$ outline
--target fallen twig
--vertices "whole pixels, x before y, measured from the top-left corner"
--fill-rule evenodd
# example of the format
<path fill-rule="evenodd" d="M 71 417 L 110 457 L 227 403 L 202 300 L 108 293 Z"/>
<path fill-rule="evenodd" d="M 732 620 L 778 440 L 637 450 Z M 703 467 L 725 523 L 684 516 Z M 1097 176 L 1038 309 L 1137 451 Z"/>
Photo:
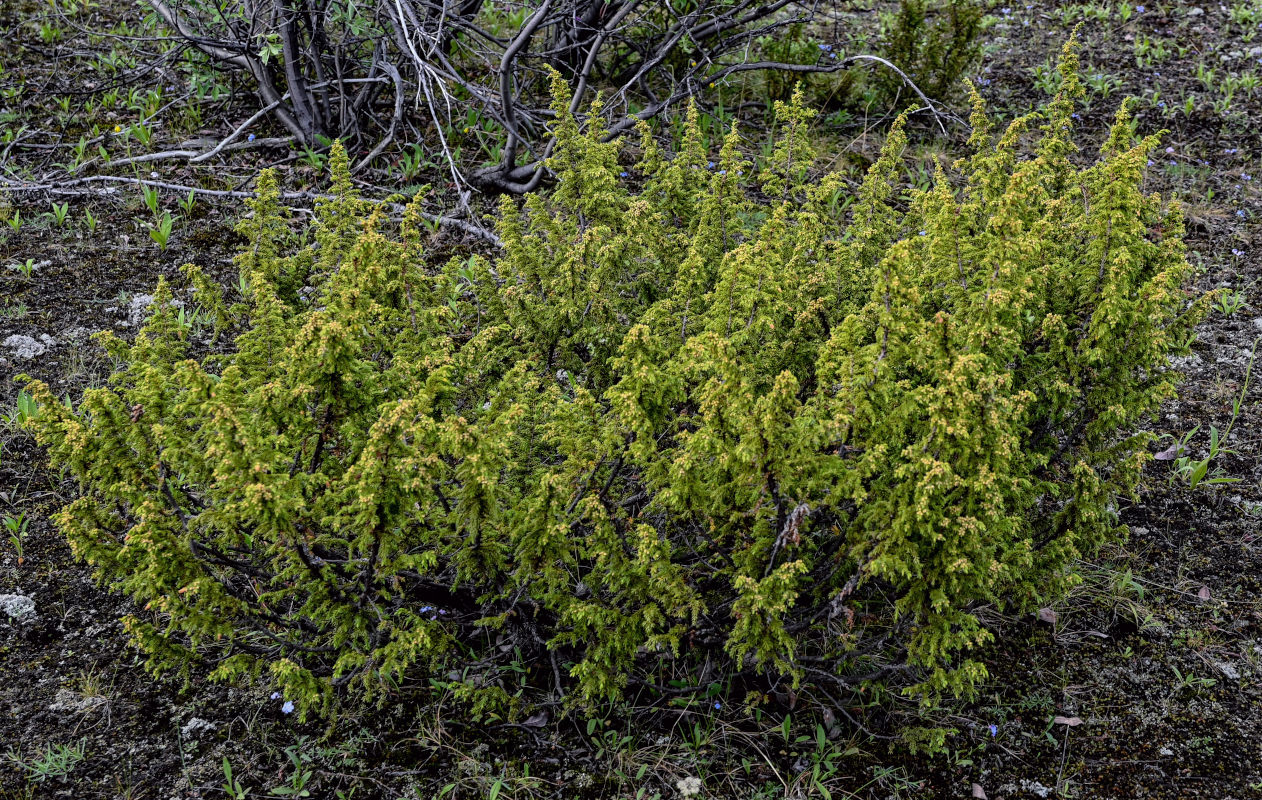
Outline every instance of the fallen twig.
<path fill-rule="evenodd" d="M 33 182 L 16 180 L 0 176 L 0 192 L 43 192 L 59 196 L 90 196 L 115 193 L 115 187 L 95 188 L 92 184 L 109 183 L 136 185 L 207 196 L 240 199 L 251 199 L 257 196 L 254 192 L 237 190 L 217 190 L 171 183 L 164 181 L 121 176 L 94 175 L 57 181 Z M 496 246 L 501 246 L 501 241 L 495 233 L 469 221 L 420 211 L 421 218 L 444 227 L 454 228 L 473 235 Z M 333 195 L 308 191 L 304 192 L 282 192 L 282 199 L 291 200 L 301 199 L 305 200 L 332 199 Z M 385 205 L 393 212 L 401 214 L 407 206 L 396 202 L 372 198 L 363 198 L 368 202 Z M 304 212 L 309 210 L 300 208 L 294 210 Z"/>

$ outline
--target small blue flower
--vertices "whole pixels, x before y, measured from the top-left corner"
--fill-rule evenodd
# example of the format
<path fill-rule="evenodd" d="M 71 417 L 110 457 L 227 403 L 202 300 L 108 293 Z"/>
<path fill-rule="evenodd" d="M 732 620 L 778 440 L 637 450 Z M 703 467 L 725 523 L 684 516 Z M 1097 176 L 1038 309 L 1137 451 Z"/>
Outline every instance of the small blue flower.
<path fill-rule="evenodd" d="M 1136 11 L 1139 13 L 1143 13 L 1146 11 L 1146 7 L 1143 4 L 1136 6 Z"/>
<path fill-rule="evenodd" d="M 247 140 L 251 142 L 253 142 L 256 138 L 255 134 L 252 133 L 247 136 Z"/>
<path fill-rule="evenodd" d="M 1175 152 L 1173 147 L 1171 146 L 1172 147 L 1167 147 L 1165 151 L 1168 154 L 1172 154 Z"/>
<path fill-rule="evenodd" d="M 995 724 L 989 724 L 988 728 L 992 736 L 992 738 L 997 737 L 998 730 L 998 726 Z"/>
<path fill-rule="evenodd" d="M 620 177 L 624 178 L 628 177 L 628 172 L 624 171 L 620 172 Z"/>
<path fill-rule="evenodd" d="M 725 170 L 721 170 L 717 173 L 720 175 L 726 175 L 727 173 L 728 172 L 724 169 Z"/>
<path fill-rule="evenodd" d="M 291 714 L 294 710 L 294 705 L 292 701 L 285 701 L 281 708 L 282 713 L 287 714 Z"/>
<path fill-rule="evenodd" d="M 716 710 L 721 710 L 722 706 L 721 702 L 717 701 L 714 704 L 715 711 Z"/>
<path fill-rule="evenodd" d="M 1246 215 L 1244 210 L 1243 209 L 1239 209 L 1235 212 L 1238 217 L 1243 219 Z"/>
<path fill-rule="evenodd" d="M 1011 9 L 1007 7 L 1005 7 L 1000 9 L 1001 13 L 1005 16 L 1009 16 L 1011 13 Z"/>
<path fill-rule="evenodd" d="M 711 161 L 710 160 L 707 164 L 707 168 L 709 169 L 713 169 L 715 165 L 715 162 Z"/>
<path fill-rule="evenodd" d="M 1245 253 L 1245 251 L 1234 248 L 1231 251 L 1234 256 L 1239 257 L 1243 256 Z"/>
<path fill-rule="evenodd" d="M 1151 167 L 1152 166 L 1153 166 L 1155 162 L 1153 160 L 1149 159 L 1147 162 L 1147 166 Z"/>
<path fill-rule="evenodd" d="M 426 605 L 419 608 L 420 613 L 426 613 L 432 611 L 434 607 Z"/>
<path fill-rule="evenodd" d="M 273 692 L 270 697 L 271 700 L 277 700 L 281 698 L 281 694 L 278 692 Z"/>
<path fill-rule="evenodd" d="M 918 235 L 921 236 L 925 236 L 927 235 L 927 231 L 923 230 L 921 230 Z"/>
<path fill-rule="evenodd" d="M 1242 179 L 1247 182 L 1252 180 L 1252 176 L 1246 173 L 1242 175 Z"/>

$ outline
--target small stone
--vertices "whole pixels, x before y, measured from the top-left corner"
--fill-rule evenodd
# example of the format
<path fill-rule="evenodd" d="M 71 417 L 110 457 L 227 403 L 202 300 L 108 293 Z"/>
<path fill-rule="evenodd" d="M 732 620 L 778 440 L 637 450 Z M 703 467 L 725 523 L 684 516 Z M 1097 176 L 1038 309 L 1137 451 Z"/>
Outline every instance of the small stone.
<path fill-rule="evenodd" d="M 76 710 L 77 704 L 77 696 L 72 690 L 62 688 L 58 690 L 52 703 L 48 706 L 48 710 L 59 713 Z"/>
<path fill-rule="evenodd" d="M 0 594 L 0 609 L 11 619 L 22 619 L 34 615 L 36 608 L 34 600 L 28 596 L 15 594 Z"/>
<path fill-rule="evenodd" d="M 181 733 L 184 738 L 194 738 L 203 733 L 209 733 L 214 731 L 216 727 L 214 723 L 198 717 L 192 717 L 181 729 Z"/>
<path fill-rule="evenodd" d="M 1237 668 L 1229 662 L 1213 662 L 1217 668 L 1224 676 L 1230 680 L 1237 680 L 1240 678 L 1240 674 Z"/>
<path fill-rule="evenodd" d="M 1193 7 L 1187 11 L 1186 16 L 1191 17 L 1197 17 L 1201 16 L 1205 13 L 1203 9 L 1199 7 Z"/>

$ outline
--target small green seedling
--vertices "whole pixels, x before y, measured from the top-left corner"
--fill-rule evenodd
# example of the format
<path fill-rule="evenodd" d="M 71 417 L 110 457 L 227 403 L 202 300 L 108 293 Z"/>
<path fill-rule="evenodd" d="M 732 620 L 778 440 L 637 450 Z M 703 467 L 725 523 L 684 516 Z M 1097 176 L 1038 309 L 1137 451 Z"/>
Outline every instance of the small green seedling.
<path fill-rule="evenodd" d="M 227 757 L 225 756 L 222 761 L 222 765 L 225 781 L 222 788 L 231 800 L 246 800 L 249 794 L 249 789 L 241 784 L 238 780 L 234 778 L 231 766 Z"/>
<path fill-rule="evenodd" d="M 1233 454 L 1234 450 L 1227 448 L 1223 445 L 1243 410 L 1244 401 L 1250 387 L 1257 349 L 1262 337 L 1258 337 L 1253 343 L 1242 387 L 1233 402 L 1233 414 L 1226 428 L 1220 433 L 1216 427 L 1210 426 L 1210 450 L 1204 459 L 1197 460 L 1185 455 L 1189 440 L 1201 429 L 1199 424 L 1167 449 L 1156 455 L 1157 460 L 1173 460 L 1172 482 L 1178 477 L 1194 490 L 1200 486 L 1236 483 L 1241 479 L 1226 476 L 1221 467 L 1214 465 L 1211 470 L 1211 463 L 1220 455 Z"/>
<path fill-rule="evenodd" d="M 1182 673 L 1177 666 L 1172 665 L 1171 667 L 1178 682 L 1177 688 L 1181 690 L 1186 688 L 1195 690 L 1211 688 L 1218 682 L 1215 679 L 1200 677 L 1190 673 Z"/>
<path fill-rule="evenodd" d="M 159 206 L 159 193 L 157 188 L 149 186 L 145 184 L 141 184 L 140 188 L 141 190 L 143 202 L 153 215 L 157 217 Z"/>
<path fill-rule="evenodd" d="M 17 554 L 17 563 L 20 567 L 24 562 L 24 543 L 29 522 L 24 513 L 19 513 L 17 517 L 5 516 L 2 521 L 6 533 Z"/>
<path fill-rule="evenodd" d="M 0 418 L 10 429 L 21 429 L 38 416 L 39 412 L 38 405 L 33 396 L 24 390 L 20 390 L 13 411 L 7 414 L 0 414 Z"/>
<path fill-rule="evenodd" d="M 162 217 L 154 224 L 150 226 L 149 235 L 158 245 L 162 249 L 164 250 L 171 235 L 174 220 L 169 212 L 163 212 Z"/>
<path fill-rule="evenodd" d="M 327 156 L 308 146 L 303 145 L 303 153 L 299 158 L 298 163 L 317 171 L 322 170 L 327 160 Z"/>
<path fill-rule="evenodd" d="M 85 740 L 80 740 L 76 745 L 52 744 L 42 754 L 29 761 L 24 761 L 19 751 L 11 750 L 6 753 L 5 758 L 27 773 L 28 781 L 35 783 L 43 783 L 53 778 L 63 783 L 68 775 L 85 758 Z"/>
<path fill-rule="evenodd" d="M 51 203 L 52 210 L 50 215 L 55 223 L 59 227 L 64 227 L 68 214 L 68 203 L 63 203 L 59 204 L 55 203 Z"/>
<path fill-rule="evenodd" d="M 0 319 L 18 320 L 26 317 L 29 311 L 28 307 L 23 303 L 20 302 L 0 308 Z"/>
<path fill-rule="evenodd" d="M 294 770 L 289 776 L 288 785 L 274 788 L 270 790 L 269 794 L 283 797 L 310 797 L 310 791 L 304 787 L 312 780 L 313 772 L 309 766 L 310 756 L 301 751 L 302 743 L 286 748 L 285 752 Z"/>
<path fill-rule="evenodd" d="M 1224 446 L 1225 434 L 1220 432 L 1217 427 L 1211 426 L 1209 451 L 1203 459 L 1194 459 L 1189 456 L 1177 455 L 1173 458 L 1173 469 L 1171 480 L 1180 479 L 1193 491 L 1203 486 L 1209 486 L 1238 483 L 1241 479 L 1227 476 L 1221 467 L 1212 463 L 1220 456 L 1235 453 L 1235 451 Z M 1197 425 L 1171 448 L 1177 453 L 1184 452 L 1188 442 L 1199 430 L 1201 426 Z"/>
<path fill-rule="evenodd" d="M 1224 292 L 1220 294 L 1214 306 L 1218 311 L 1226 316 L 1232 316 L 1244 308 L 1246 304 L 1246 300 L 1244 292 L 1240 290 Z"/>
<path fill-rule="evenodd" d="M 30 280 L 36 267 L 36 261 L 32 258 L 28 258 L 25 262 L 21 262 L 10 265 L 10 269 L 17 271 L 26 280 Z"/>

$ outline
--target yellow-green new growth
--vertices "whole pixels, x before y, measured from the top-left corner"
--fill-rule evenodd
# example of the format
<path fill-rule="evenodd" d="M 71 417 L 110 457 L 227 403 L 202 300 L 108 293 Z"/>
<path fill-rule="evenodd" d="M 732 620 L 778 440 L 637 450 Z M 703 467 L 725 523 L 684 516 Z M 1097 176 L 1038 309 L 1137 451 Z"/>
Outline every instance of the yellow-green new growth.
<path fill-rule="evenodd" d="M 975 92 L 973 154 L 923 192 L 898 185 L 904 123 L 896 123 L 848 214 L 837 201 L 841 177 L 815 175 L 801 98 L 776 109 L 782 135 L 761 171 L 743 157 L 733 128 L 711 168 L 695 111 L 687 116 L 682 153 L 670 158 L 642 126 L 643 163 L 625 168 L 597 122 L 583 129 L 556 77 L 555 191 L 501 204 L 501 253 L 439 265 L 425 262 L 415 206 L 397 242 L 352 190 L 341 147 L 330 157 L 336 198 L 317 204 L 314 246 L 290 234 L 273 174 L 262 174 L 238 263 L 244 292 L 233 300 L 190 267 L 196 298 L 234 344 L 215 358 L 191 359 L 170 287 L 160 283 L 150 319 L 133 343 L 104 338 L 121 371 L 69 411 L 36 381 L 38 438 L 83 491 L 56 519 L 78 553 L 143 609 L 126 624 L 157 670 L 208 658 L 222 680 L 268 673 L 304 713 L 329 711 L 340 694 L 394 699 L 400 691 L 449 694 L 476 717 L 510 719 L 557 692 L 585 704 L 703 672 L 762 701 L 786 678 L 805 702 L 828 703 L 873 682 L 932 703 L 942 695 L 971 693 L 986 674 L 975 652 L 992 637 L 977 608 L 1031 609 L 1074 583 L 1077 558 L 1121 534 L 1115 499 L 1134 490 L 1148 451 L 1135 423 L 1173 393 L 1178 376 L 1167 367 L 1206 308 L 1188 301 L 1179 209 L 1139 190 L 1152 138 L 1134 142 L 1123 110 L 1097 164 L 1080 170 L 1069 160 L 1076 81 L 1070 49 L 1064 78 L 1032 152 L 1020 146 L 1035 117 L 1017 119 L 997 138 Z M 918 745 L 942 744 L 940 731 L 912 731 Z M 632 193 L 621 172 L 634 172 L 644 188 Z M 773 199 L 759 210 L 752 186 Z"/>

